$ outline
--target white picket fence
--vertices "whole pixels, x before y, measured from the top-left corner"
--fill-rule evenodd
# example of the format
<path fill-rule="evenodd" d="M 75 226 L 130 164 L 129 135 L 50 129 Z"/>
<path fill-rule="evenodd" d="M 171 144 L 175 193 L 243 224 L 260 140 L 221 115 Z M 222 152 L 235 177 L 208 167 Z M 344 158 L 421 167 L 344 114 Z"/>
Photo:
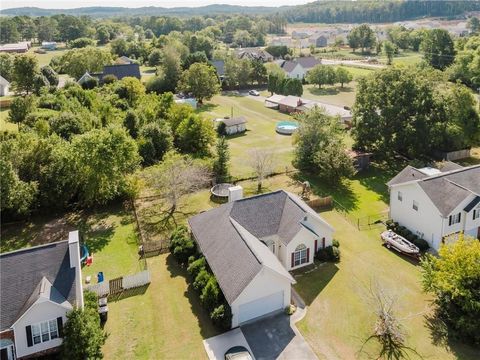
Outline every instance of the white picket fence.
<path fill-rule="evenodd" d="M 91 291 L 97 294 L 97 296 L 102 297 L 114 294 L 117 294 L 126 290 L 137 288 L 147 285 L 151 282 L 151 276 L 149 270 L 145 270 L 135 274 L 129 275 L 95 284 L 85 286 L 85 290 Z"/>

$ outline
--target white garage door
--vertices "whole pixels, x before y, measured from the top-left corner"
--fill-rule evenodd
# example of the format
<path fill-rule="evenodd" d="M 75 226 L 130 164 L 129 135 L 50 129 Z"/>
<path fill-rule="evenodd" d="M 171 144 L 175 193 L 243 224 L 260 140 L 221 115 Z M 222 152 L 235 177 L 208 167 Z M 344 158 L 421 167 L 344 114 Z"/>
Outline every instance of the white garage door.
<path fill-rule="evenodd" d="M 255 318 L 272 312 L 283 308 L 283 291 L 269 295 L 247 303 L 243 304 L 239 306 L 239 324 Z"/>

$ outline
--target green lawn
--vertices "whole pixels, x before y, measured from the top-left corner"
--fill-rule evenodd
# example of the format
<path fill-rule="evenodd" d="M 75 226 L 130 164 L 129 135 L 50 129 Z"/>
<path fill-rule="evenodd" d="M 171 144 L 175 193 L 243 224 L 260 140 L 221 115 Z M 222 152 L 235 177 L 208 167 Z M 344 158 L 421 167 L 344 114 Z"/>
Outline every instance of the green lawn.
<path fill-rule="evenodd" d="M 32 47 L 28 52 L 29 54 L 34 55 L 37 59 L 40 67 L 44 66 L 49 64 L 52 58 L 56 56 L 60 56 L 64 54 L 68 49 L 64 48 L 59 48 L 56 50 L 48 51 L 44 54 L 35 53 L 34 51 L 40 48 L 38 47 Z"/>
<path fill-rule="evenodd" d="M 233 176 L 238 177 L 250 176 L 252 171 L 249 165 L 249 151 L 256 148 L 260 148 L 275 153 L 276 169 L 280 171 L 285 170 L 285 166 L 290 167 L 293 154 L 292 137 L 277 134 L 275 131 L 276 122 L 284 120 L 291 120 L 291 116 L 279 112 L 265 107 L 263 102 L 242 96 L 230 96 L 220 95 L 215 97 L 199 111 L 208 119 L 213 119 L 231 115 L 233 111 L 233 116 L 245 116 L 247 120 L 247 132 L 242 135 L 228 137 L 228 143 L 230 147 L 231 161 L 231 172 Z"/>
<path fill-rule="evenodd" d="M 0 111 L 0 132 L 7 131 L 18 131 L 18 128 L 17 124 L 11 123 L 8 121 L 9 109 L 7 108 L 1 108 Z"/>
<path fill-rule="evenodd" d="M 374 305 L 370 289 L 379 288 L 395 300 L 394 310 L 406 333 L 407 345 L 415 349 L 426 359 L 476 359 L 479 351 L 464 345 L 455 343 L 435 344 L 427 317 L 431 314 L 429 299 L 421 290 L 421 273 L 418 265 L 381 246 L 379 238 L 380 228 L 364 231 L 359 231 L 334 210 L 320 214 L 335 228 L 335 237 L 340 241 L 341 261 L 337 264 L 328 263 L 320 266 L 315 270 L 298 278 L 295 288 L 304 299 L 309 307 L 306 317 L 296 325 L 320 358 L 363 359 L 372 358 L 379 350 L 373 341 L 363 349 L 371 355 L 358 353 L 363 343 L 371 333 L 375 322 Z"/>
<path fill-rule="evenodd" d="M 152 281 L 145 293 L 109 303 L 109 314 L 105 329 L 110 334 L 103 349 L 105 359 L 207 359 L 202 340 L 218 334 L 210 321 L 207 314 L 200 305 L 199 296 L 186 281 L 186 271 L 178 266 L 170 255 L 163 255 L 148 259 L 148 267 L 151 273 Z"/>

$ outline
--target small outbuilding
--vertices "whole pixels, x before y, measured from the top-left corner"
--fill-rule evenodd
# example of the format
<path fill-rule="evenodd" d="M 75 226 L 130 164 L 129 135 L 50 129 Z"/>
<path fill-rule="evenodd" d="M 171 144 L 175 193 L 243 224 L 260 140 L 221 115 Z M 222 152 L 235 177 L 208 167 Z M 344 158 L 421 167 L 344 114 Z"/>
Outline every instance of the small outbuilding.
<path fill-rule="evenodd" d="M 0 77 L 0 96 L 5 96 L 9 94 L 9 88 L 10 84 L 6 79 L 1 76 Z"/>
<path fill-rule="evenodd" d="M 348 150 L 347 153 L 352 160 L 354 166 L 357 171 L 362 171 L 368 169 L 370 164 L 370 159 L 372 155 L 372 153 L 363 152 L 354 150 Z"/>
<path fill-rule="evenodd" d="M 246 125 L 247 121 L 245 117 L 243 116 L 239 116 L 237 117 L 218 119 L 216 120 L 219 124 L 223 123 L 225 127 L 224 132 L 227 135 L 234 135 L 240 133 L 242 133 L 246 131 Z"/>
<path fill-rule="evenodd" d="M 42 41 L 41 48 L 43 49 L 52 51 L 57 49 L 57 42 L 53 41 L 44 41 L 43 43 Z"/>

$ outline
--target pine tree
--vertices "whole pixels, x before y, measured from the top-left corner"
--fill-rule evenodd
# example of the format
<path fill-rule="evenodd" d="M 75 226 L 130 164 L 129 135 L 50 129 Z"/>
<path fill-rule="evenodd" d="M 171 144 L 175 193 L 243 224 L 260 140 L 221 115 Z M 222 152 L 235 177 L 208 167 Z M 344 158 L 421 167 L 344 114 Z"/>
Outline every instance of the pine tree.
<path fill-rule="evenodd" d="M 225 139 L 225 137 L 220 137 L 217 142 L 216 149 L 216 158 L 213 167 L 215 178 L 217 183 L 224 183 L 229 181 L 230 177 L 228 165 L 229 159 L 230 158 L 228 144 Z"/>

